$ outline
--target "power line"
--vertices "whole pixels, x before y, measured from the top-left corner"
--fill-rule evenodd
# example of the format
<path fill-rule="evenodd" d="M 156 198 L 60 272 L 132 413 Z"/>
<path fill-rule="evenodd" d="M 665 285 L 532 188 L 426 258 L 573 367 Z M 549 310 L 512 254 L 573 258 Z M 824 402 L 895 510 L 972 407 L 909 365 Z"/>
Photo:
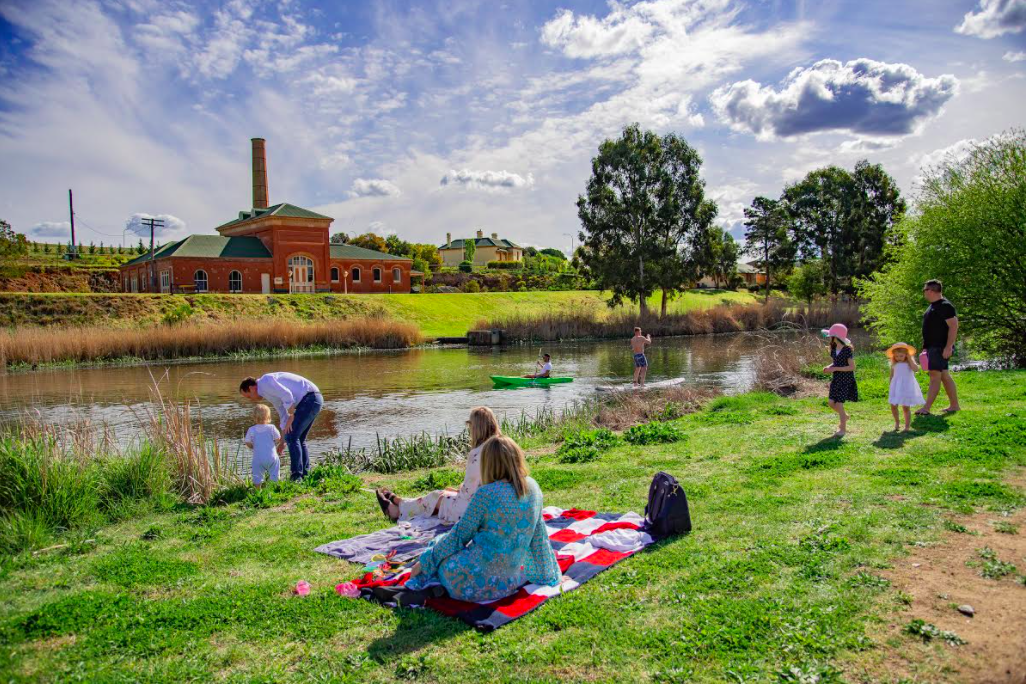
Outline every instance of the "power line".
<path fill-rule="evenodd" d="M 150 254 L 149 263 L 150 285 L 150 291 L 155 290 L 156 280 L 156 276 L 154 270 L 154 238 L 155 228 L 164 228 L 164 219 L 144 218 L 140 221 L 142 225 L 150 228 Z"/>

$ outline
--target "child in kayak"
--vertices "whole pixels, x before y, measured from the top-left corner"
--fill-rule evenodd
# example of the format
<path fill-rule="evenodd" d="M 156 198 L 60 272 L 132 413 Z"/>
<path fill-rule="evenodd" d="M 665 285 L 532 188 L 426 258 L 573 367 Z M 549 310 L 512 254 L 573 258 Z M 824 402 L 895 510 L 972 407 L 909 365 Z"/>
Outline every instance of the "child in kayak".
<path fill-rule="evenodd" d="M 629 343 L 633 353 L 634 365 L 634 385 L 639 386 L 644 386 L 648 365 L 645 350 L 646 346 L 652 343 L 651 335 L 643 336 L 641 327 L 635 327 L 634 334 Z"/>
<path fill-rule="evenodd" d="M 551 375 L 552 367 L 550 354 L 543 354 L 544 363 L 540 362 L 535 363 L 538 370 L 535 374 L 527 374 L 521 377 L 534 379 L 539 378 L 549 378 Z"/>

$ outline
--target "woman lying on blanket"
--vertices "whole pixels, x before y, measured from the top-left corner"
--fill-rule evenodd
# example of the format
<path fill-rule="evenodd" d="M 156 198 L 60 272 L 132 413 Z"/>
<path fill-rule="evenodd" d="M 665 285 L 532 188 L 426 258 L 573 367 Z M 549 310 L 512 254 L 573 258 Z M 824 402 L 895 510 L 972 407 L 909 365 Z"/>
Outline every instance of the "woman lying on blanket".
<path fill-rule="evenodd" d="M 408 589 L 420 590 L 439 582 L 453 598 L 466 601 L 481 602 L 496 600 L 512 594 L 525 583 L 553 586 L 559 583 L 561 575 L 542 516 L 542 494 L 536 482 L 529 476 L 523 452 L 511 438 L 499 434 L 485 442 L 481 450 L 481 486 L 473 497 L 465 513 L 452 530 L 432 540 L 411 572 L 411 577 L 405 585 Z"/>
<path fill-rule="evenodd" d="M 492 411 L 486 407 L 477 407 L 472 410 L 468 421 L 471 450 L 468 455 L 463 483 L 458 490 L 448 489 L 432 491 L 420 497 L 407 499 L 398 496 L 386 489 L 375 490 L 383 513 L 390 519 L 406 521 L 419 515 L 436 515 L 446 524 L 454 524 L 460 519 L 481 482 L 480 459 L 481 446 L 489 438 L 500 433 L 499 423 Z"/>

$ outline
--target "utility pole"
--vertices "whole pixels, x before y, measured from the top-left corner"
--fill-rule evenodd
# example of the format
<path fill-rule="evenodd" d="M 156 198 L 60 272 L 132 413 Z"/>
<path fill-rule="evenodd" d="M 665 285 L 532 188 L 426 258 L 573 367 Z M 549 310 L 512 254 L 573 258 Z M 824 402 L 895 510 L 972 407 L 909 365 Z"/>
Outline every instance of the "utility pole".
<path fill-rule="evenodd" d="M 150 281 L 150 291 L 156 291 L 156 279 L 154 269 L 154 236 L 155 228 L 162 228 L 164 225 L 164 219 L 145 218 L 141 220 L 142 225 L 149 227 L 151 232 L 150 247 L 149 269 Z"/>
<path fill-rule="evenodd" d="M 70 221 L 71 245 L 68 256 L 68 260 L 74 260 L 77 256 L 77 251 L 75 235 L 75 222 L 73 206 L 73 199 L 72 190 L 69 188 L 69 205 Z"/>

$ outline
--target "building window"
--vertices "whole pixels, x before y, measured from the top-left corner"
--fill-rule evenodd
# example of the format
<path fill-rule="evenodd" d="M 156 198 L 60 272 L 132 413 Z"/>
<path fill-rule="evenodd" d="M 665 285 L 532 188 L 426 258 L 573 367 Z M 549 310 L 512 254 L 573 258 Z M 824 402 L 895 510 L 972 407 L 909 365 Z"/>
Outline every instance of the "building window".
<path fill-rule="evenodd" d="M 380 283 L 382 278 L 382 273 L 381 268 L 375 267 L 373 270 L 373 279 L 375 283 Z"/>
<path fill-rule="evenodd" d="M 169 293 L 171 288 L 171 279 L 169 270 L 162 270 L 160 273 L 160 285 L 162 293 Z"/>
<path fill-rule="evenodd" d="M 236 293 L 242 292 L 242 273 L 236 270 L 232 270 L 229 275 L 229 292 Z"/>
<path fill-rule="evenodd" d="M 196 292 L 205 292 L 208 288 L 208 279 L 207 274 L 203 269 L 195 271 L 194 276 L 194 281 Z"/>
<path fill-rule="evenodd" d="M 361 269 L 358 267 L 354 267 L 351 269 L 352 279 L 353 282 L 360 282 L 361 278 Z"/>
<path fill-rule="evenodd" d="M 338 267 L 331 267 L 331 282 L 339 282 L 340 278 L 340 272 Z"/>
<path fill-rule="evenodd" d="M 138 274 L 133 274 L 131 278 L 131 292 L 136 293 L 138 292 Z"/>
<path fill-rule="evenodd" d="M 397 267 L 392 269 L 392 277 L 393 283 L 401 283 L 402 281 L 401 269 Z"/>

